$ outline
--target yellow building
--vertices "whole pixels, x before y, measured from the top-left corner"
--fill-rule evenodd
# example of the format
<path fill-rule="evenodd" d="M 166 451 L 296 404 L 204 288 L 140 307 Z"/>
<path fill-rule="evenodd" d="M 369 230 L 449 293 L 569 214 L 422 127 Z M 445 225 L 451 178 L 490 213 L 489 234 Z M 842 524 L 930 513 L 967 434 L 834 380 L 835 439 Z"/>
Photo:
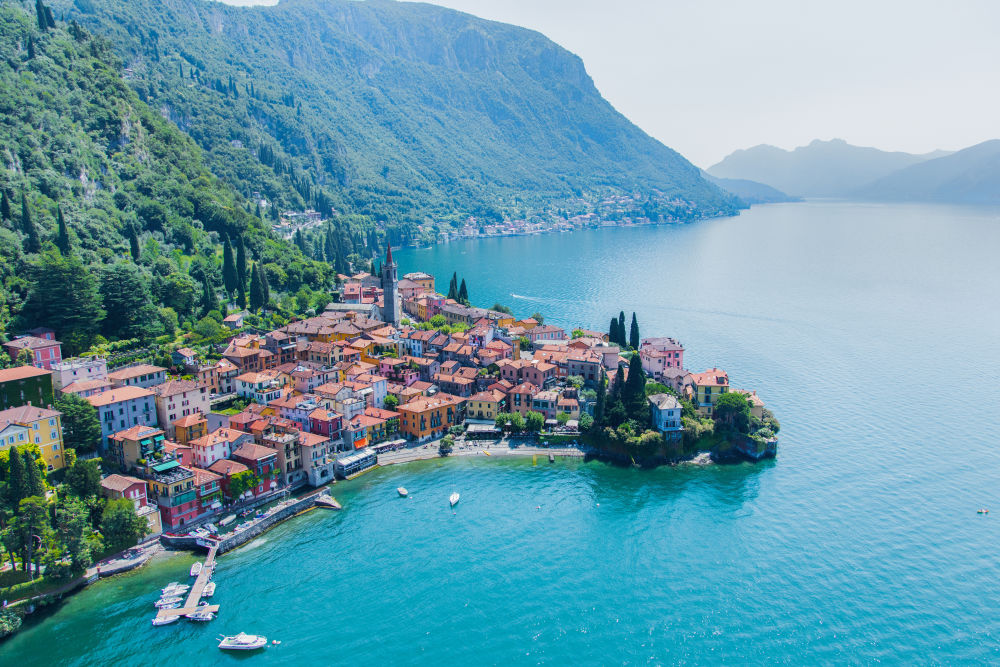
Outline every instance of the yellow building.
<path fill-rule="evenodd" d="M 477 393 L 471 396 L 467 400 L 467 418 L 472 419 L 494 420 L 497 414 L 501 413 L 506 402 L 506 396 L 502 392 L 495 390 L 490 390 Z"/>
<path fill-rule="evenodd" d="M 63 437 L 61 422 L 61 413 L 52 409 L 42 408 L 30 405 L 6 409 L 0 413 L 0 425 L 7 423 L 16 424 L 25 427 L 28 431 L 28 442 L 37 444 L 49 472 L 58 469 L 65 467 L 65 459 Z"/>
<path fill-rule="evenodd" d="M 726 372 L 717 368 L 713 368 L 705 372 L 692 374 L 691 379 L 693 395 L 692 399 L 700 413 L 706 416 L 712 416 L 713 409 L 716 402 L 721 395 L 729 391 L 729 380 Z"/>

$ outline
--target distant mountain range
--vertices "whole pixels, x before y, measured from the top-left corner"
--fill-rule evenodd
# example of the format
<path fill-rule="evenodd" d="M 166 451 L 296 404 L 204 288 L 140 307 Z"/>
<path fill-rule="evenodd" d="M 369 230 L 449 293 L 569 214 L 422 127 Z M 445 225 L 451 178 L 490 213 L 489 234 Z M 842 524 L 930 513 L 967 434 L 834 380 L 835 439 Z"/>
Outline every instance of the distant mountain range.
<path fill-rule="evenodd" d="M 949 203 L 1000 204 L 1000 140 L 990 140 L 945 156 L 925 161 L 896 171 L 858 190 L 857 194 L 860 198 L 889 201 L 923 201 Z"/>
<path fill-rule="evenodd" d="M 766 145 L 736 151 L 704 172 L 715 183 L 750 203 L 755 203 L 752 192 L 766 186 L 777 188 L 792 197 L 837 198 L 883 201 L 916 201 L 950 203 L 989 204 L 1000 203 L 1000 140 L 991 140 L 956 152 L 938 151 L 922 154 L 882 151 L 874 148 L 853 146 L 839 139 L 828 141 L 817 141 L 790 151 Z M 733 184 L 740 179 L 753 182 L 753 190 L 745 191 Z"/>
<path fill-rule="evenodd" d="M 791 196 L 771 186 L 751 180 L 741 179 L 718 178 L 704 171 L 703 176 L 711 182 L 730 193 L 738 197 L 746 203 L 752 205 L 756 204 L 779 203 L 801 201 L 800 197 Z"/>

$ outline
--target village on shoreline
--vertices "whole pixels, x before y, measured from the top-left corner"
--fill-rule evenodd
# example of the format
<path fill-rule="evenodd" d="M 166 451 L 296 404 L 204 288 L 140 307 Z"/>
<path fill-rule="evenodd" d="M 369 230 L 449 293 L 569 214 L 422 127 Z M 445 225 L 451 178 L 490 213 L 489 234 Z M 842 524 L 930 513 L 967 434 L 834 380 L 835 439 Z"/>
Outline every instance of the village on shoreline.
<path fill-rule="evenodd" d="M 727 372 L 717 368 L 692 373 L 684 367 L 684 345 L 672 338 L 640 338 L 635 313 L 627 334 L 624 312 L 612 318 L 608 333 L 547 325 L 540 313 L 520 320 L 500 305 L 487 309 L 470 306 L 465 284 L 453 276 L 447 295 L 438 294 L 433 276 L 418 272 L 399 277 L 390 248 L 378 276 L 366 273 L 340 277 L 341 297 L 321 312 L 270 331 L 252 330 L 245 311 L 230 313 L 222 321 L 232 334 L 217 346 L 181 347 L 171 352 L 169 368 L 142 362 L 113 369 L 100 355 L 63 359 L 55 331 L 40 326 L 4 344 L 8 356 L 27 363 L 0 371 L 0 454 L 8 482 L 16 459 L 36 463 L 51 487 L 69 477 L 91 476 L 104 497 L 133 507 L 137 527 L 131 543 L 144 535 L 180 536 L 193 531 L 218 540 L 222 518 L 364 473 L 372 467 L 454 454 L 591 456 L 636 465 L 670 464 L 708 451 L 717 461 L 774 457 L 778 423 L 755 392 L 732 389 Z M 78 440 L 82 431 L 97 440 L 93 453 L 77 455 L 65 443 Z M 12 566 L 32 560 L 32 554 L 11 544 L 7 556 Z M 30 579 L 42 573 L 37 552 Z"/>

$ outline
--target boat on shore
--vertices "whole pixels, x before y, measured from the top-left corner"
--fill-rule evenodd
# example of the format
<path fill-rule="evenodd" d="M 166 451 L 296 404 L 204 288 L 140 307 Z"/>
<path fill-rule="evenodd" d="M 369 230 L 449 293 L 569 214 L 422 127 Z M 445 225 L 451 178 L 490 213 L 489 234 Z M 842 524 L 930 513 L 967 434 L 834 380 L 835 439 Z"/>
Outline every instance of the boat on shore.
<path fill-rule="evenodd" d="M 218 645 L 219 648 L 225 650 L 254 650 L 262 648 L 267 645 L 267 637 L 247 634 L 242 632 L 234 636 L 222 636 Z"/>
<path fill-rule="evenodd" d="M 180 615 L 171 615 L 173 616 L 158 617 L 160 616 L 154 617 L 151 621 L 152 626 L 159 626 L 168 625 L 176 622 L 180 619 Z"/>
<path fill-rule="evenodd" d="M 235 514 L 226 517 L 219 521 L 219 526 L 226 526 L 233 522 L 236 518 Z"/>
<path fill-rule="evenodd" d="M 460 495 L 458 492 L 454 492 L 449 498 L 450 507 L 454 507 L 458 503 L 460 499 Z"/>
<path fill-rule="evenodd" d="M 404 497 L 404 498 L 408 496 L 408 492 L 407 489 L 401 486 L 397 488 L 397 493 L 398 491 L 399 496 Z"/>
<path fill-rule="evenodd" d="M 213 597 L 216 587 L 215 582 L 209 582 L 204 588 L 201 594 L 201 597 Z"/>
<path fill-rule="evenodd" d="M 203 568 L 203 563 L 199 561 L 193 564 L 190 569 L 190 576 L 197 577 L 201 572 Z"/>
<path fill-rule="evenodd" d="M 343 508 L 337 500 L 328 494 L 322 494 L 316 498 L 314 502 L 316 506 L 331 509 L 339 510 Z"/>

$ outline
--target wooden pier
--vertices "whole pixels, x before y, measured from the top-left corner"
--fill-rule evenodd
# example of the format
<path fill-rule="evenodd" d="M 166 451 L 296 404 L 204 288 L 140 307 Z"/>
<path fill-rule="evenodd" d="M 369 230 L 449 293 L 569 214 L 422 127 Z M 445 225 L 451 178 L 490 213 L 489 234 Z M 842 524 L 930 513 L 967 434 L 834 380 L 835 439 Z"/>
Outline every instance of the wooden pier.
<path fill-rule="evenodd" d="M 182 616 L 201 611 L 218 612 L 219 605 L 198 606 L 202 593 L 209 582 L 214 571 L 215 559 L 218 548 L 218 541 L 210 547 L 202 569 L 191 588 L 186 601 L 182 607 L 173 609 L 160 609 L 157 614 L 157 618 L 165 618 L 173 616 Z"/>

